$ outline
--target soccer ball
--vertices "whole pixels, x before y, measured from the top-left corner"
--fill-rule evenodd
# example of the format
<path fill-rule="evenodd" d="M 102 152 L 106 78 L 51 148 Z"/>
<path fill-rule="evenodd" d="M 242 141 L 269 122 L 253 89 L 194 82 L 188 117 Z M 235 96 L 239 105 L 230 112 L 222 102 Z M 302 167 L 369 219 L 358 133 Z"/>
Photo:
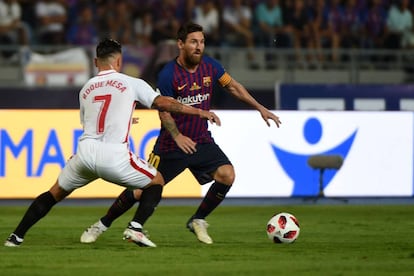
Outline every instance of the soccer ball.
<path fill-rule="evenodd" d="M 267 234 L 269 239 L 276 243 L 292 243 L 299 237 L 300 229 L 298 221 L 295 216 L 289 213 L 284 212 L 273 215 L 267 224 Z"/>

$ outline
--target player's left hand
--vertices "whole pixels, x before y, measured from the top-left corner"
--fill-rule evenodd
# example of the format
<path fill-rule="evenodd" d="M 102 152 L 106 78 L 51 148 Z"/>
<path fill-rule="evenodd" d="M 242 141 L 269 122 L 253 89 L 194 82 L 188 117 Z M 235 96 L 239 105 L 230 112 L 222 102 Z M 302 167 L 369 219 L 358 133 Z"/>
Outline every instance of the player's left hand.
<path fill-rule="evenodd" d="M 204 111 L 203 109 L 203 111 L 200 115 L 200 117 L 204 118 L 210 121 L 210 123 L 214 123 L 219 126 L 221 126 L 221 122 L 219 117 L 213 112 L 209 111 Z"/>
<path fill-rule="evenodd" d="M 264 108 L 260 111 L 262 117 L 265 121 L 266 123 L 269 127 L 271 126 L 269 120 L 273 120 L 278 128 L 279 128 L 282 123 L 279 118 L 279 117 L 274 114 L 265 108 Z"/>

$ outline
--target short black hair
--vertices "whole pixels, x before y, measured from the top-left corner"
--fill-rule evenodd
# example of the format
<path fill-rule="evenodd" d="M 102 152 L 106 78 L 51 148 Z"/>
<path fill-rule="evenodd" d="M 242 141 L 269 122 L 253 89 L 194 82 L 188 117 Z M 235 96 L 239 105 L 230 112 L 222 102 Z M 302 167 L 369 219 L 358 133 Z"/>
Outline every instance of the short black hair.
<path fill-rule="evenodd" d="M 186 39 L 188 34 L 195 32 L 203 32 L 203 28 L 201 25 L 191 22 L 187 22 L 180 27 L 177 33 L 177 40 L 180 40 L 184 42 Z"/>
<path fill-rule="evenodd" d="M 99 58 L 106 58 L 115 53 L 122 53 L 122 47 L 120 43 L 115 40 L 108 38 L 104 38 L 106 39 L 101 40 L 97 46 L 96 49 L 96 57 Z"/>

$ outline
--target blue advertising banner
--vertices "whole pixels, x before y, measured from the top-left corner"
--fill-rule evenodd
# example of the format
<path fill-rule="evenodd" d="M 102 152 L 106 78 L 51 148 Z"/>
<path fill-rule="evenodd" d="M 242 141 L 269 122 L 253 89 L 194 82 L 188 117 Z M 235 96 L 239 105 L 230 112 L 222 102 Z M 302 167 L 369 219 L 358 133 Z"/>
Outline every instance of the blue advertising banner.
<path fill-rule="evenodd" d="M 318 84 L 281 84 L 276 86 L 276 97 L 278 104 L 278 108 L 284 110 L 289 110 L 312 109 L 312 105 L 309 105 L 309 108 L 301 108 L 299 101 L 317 99 L 321 108 L 313 105 L 314 109 L 323 109 L 323 100 L 337 100 L 340 104 L 342 108 L 333 108 L 331 109 L 350 110 L 358 110 L 358 101 L 367 100 L 371 103 L 381 101 L 382 103 L 377 110 L 404 110 L 404 101 L 412 102 L 414 99 L 414 84 L 400 85 L 354 85 L 336 84 L 332 85 Z M 330 109 L 329 106 L 325 109 Z"/>

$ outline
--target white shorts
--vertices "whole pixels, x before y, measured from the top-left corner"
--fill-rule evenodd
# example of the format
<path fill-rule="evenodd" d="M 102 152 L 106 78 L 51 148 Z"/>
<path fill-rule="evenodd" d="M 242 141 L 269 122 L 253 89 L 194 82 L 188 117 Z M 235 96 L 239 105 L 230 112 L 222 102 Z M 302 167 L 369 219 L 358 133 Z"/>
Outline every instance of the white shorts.
<path fill-rule="evenodd" d="M 77 152 L 65 165 L 58 178 L 59 186 L 66 191 L 70 192 L 85 185 L 98 178 L 101 178 L 112 183 L 132 189 L 142 188 L 149 184 L 156 174 L 157 170 L 145 160 L 138 158 L 134 153 L 130 152 L 127 144 L 111 144 L 89 139 L 79 141 Z"/>

